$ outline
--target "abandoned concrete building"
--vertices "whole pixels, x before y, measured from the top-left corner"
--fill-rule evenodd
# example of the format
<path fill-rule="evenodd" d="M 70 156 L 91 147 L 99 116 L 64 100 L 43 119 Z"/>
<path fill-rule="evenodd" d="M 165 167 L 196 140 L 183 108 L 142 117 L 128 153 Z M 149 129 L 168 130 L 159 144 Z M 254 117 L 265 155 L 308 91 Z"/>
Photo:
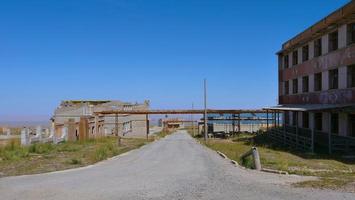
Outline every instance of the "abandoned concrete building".
<path fill-rule="evenodd" d="M 273 131 L 274 138 L 283 143 L 312 151 L 319 151 L 323 150 L 330 153 L 355 153 L 355 1 L 350 2 L 296 36 L 282 45 L 282 49 L 277 53 L 279 63 L 278 67 L 279 79 L 279 106 L 267 108 L 268 112 L 280 112 L 284 113 L 284 125 L 282 129 Z"/>
<path fill-rule="evenodd" d="M 63 131 L 64 128 L 68 135 L 68 141 L 74 141 L 89 138 L 94 138 L 118 134 L 123 137 L 146 137 L 147 123 L 144 115 L 95 115 L 95 112 L 99 112 L 111 110 L 121 110 L 125 111 L 144 110 L 149 110 L 149 101 L 140 104 L 138 103 L 127 103 L 119 101 L 96 101 L 80 100 L 78 101 L 62 101 L 58 108 L 56 109 L 52 118 L 52 124 L 56 135 L 60 135 Z"/>

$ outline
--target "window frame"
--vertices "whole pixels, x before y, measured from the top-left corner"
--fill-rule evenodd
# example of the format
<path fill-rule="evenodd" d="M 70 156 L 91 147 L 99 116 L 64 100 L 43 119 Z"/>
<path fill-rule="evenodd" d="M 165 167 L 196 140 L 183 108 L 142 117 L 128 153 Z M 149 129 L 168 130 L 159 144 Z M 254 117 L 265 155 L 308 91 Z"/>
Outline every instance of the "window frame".
<path fill-rule="evenodd" d="M 313 41 L 314 47 L 314 57 L 318 57 L 322 55 L 323 54 L 322 49 L 322 38 L 319 38 Z"/>
<path fill-rule="evenodd" d="M 309 76 L 303 76 L 302 79 L 302 92 L 304 93 L 308 93 L 309 91 Z M 306 83 L 308 84 L 305 84 Z"/>
<path fill-rule="evenodd" d="M 322 72 L 318 72 L 320 73 L 315 73 L 314 76 L 314 90 L 315 92 L 322 91 L 323 86 L 322 85 Z M 318 75 L 320 75 L 319 82 L 318 84 L 318 78 L 317 80 Z"/>
<path fill-rule="evenodd" d="M 328 34 L 328 52 L 332 52 L 338 50 L 339 46 L 339 33 L 337 29 L 336 31 L 334 31 Z"/>
<path fill-rule="evenodd" d="M 308 44 L 302 47 L 302 62 L 308 61 L 309 59 L 309 45 Z M 305 54 L 305 49 L 307 51 Z"/>
<path fill-rule="evenodd" d="M 335 89 L 339 89 L 339 72 L 338 67 L 337 69 L 333 69 L 328 71 L 328 85 L 329 90 Z"/>
<path fill-rule="evenodd" d="M 331 120 L 330 129 L 331 134 L 339 134 L 339 114 L 337 113 L 331 113 L 330 116 Z"/>
<path fill-rule="evenodd" d="M 323 131 L 323 114 L 321 113 L 314 113 L 314 129 L 317 131 Z"/>
<path fill-rule="evenodd" d="M 351 88 L 355 87 L 355 64 L 353 65 L 351 65 L 347 66 L 347 88 Z"/>
<path fill-rule="evenodd" d="M 292 65 L 294 66 L 298 65 L 298 58 L 299 54 L 298 56 L 298 50 L 297 49 L 293 51 L 292 54 Z"/>
<path fill-rule="evenodd" d="M 298 83 L 298 79 L 296 78 L 297 79 L 293 79 L 292 82 L 292 94 L 297 94 L 299 92 Z"/>

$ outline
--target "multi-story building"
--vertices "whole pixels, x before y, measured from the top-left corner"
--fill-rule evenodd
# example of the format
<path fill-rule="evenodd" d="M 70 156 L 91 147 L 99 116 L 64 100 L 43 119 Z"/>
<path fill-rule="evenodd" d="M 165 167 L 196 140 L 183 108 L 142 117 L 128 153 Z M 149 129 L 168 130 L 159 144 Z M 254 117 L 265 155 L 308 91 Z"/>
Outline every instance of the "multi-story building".
<path fill-rule="evenodd" d="M 277 53 L 278 57 L 279 87 L 279 106 L 267 109 L 273 112 L 283 112 L 286 126 L 282 133 L 280 132 L 279 139 L 284 142 L 287 140 L 287 133 L 296 134 L 296 139 L 290 136 L 288 139 L 300 144 L 300 138 L 311 141 L 310 147 L 313 151 L 321 148 L 326 149 L 331 153 L 337 151 L 355 151 L 355 131 L 355 1 L 350 2 L 296 36 L 282 45 L 282 49 Z"/>
<path fill-rule="evenodd" d="M 68 135 L 68 140 L 73 141 L 80 139 L 80 137 L 85 138 L 92 138 L 117 134 L 121 136 L 134 137 L 146 137 L 147 131 L 147 125 L 145 115 L 95 115 L 95 112 L 99 112 L 113 110 L 122 110 L 126 111 L 143 110 L 149 110 L 149 100 L 141 104 L 135 103 L 127 103 L 119 101 L 100 101 L 80 100 L 78 101 L 62 101 L 59 107 L 56 109 L 52 118 L 53 125 L 56 135 L 62 134 L 64 128 Z"/>

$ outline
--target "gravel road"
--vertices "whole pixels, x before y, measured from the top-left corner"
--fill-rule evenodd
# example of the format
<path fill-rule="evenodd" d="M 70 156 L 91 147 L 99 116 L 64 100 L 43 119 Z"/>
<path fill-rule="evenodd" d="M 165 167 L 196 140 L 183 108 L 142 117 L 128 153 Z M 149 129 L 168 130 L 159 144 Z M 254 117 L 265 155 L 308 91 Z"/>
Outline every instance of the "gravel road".
<path fill-rule="evenodd" d="M 160 199 L 164 200 L 179 199 L 185 199 L 252 200 L 293 200 L 311 199 L 328 200 L 355 199 L 355 194 L 316 190 L 292 188 L 289 183 L 302 180 L 304 177 L 278 175 L 252 171 L 236 167 L 211 150 L 199 144 L 184 131 L 180 131 L 161 140 L 125 154 L 89 167 L 46 174 L 15 177 L 0 178 L 0 200 L 15 199 L 35 200 L 42 199 L 65 200 L 120 199 L 124 200 L 137 199 Z"/>

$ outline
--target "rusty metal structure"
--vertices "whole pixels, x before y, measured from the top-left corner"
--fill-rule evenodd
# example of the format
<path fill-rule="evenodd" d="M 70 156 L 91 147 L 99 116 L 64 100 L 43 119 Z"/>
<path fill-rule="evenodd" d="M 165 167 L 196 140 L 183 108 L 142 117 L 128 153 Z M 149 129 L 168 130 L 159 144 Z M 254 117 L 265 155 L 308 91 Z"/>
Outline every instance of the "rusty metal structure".
<path fill-rule="evenodd" d="M 259 109 L 257 110 L 247 109 L 195 109 L 174 109 L 170 110 L 129 110 L 131 111 L 123 110 L 108 110 L 104 111 L 94 112 L 94 115 L 98 117 L 102 117 L 108 115 L 144 115 L 146 120 L 147 126 L 146 125 L 147 129 L 146 128 L 147 133 L 147 137 L 148 139 L 149 131 L 149 115 L 179 115 L 183 114 L 188 115 L 198 115 L 217 114 L 221 115 L 226 114 L 231 114 L 234 116 L 239 116 L 239 118 L 235 117 L 233 119 L 235 122 L 236 120 L 240 127 L 240 121 L 244 120 L 248 120 L 240 117 L 240 115 L 246 113 L 250 114 L 254 114 L 267 113 L 267 111 L 265 110 Z M 272 121 L 277 122 L 276 118 L 276 114 Z M 207 122 L 205 123 L 205 116 L 202 121 L 205 125 Z M 262 120 L 265 118 L 260 118 L 258 119 L 253 119 L 256 120 Z M 203 128 L 204 131 L 208 128 Z M 269 124 L 269 120 L 267 120 L 268 125 Z M 266 118 L 269 119 L 271 118 Z"/>
<path fill-rule="evenodd" d="M 277 141 L 281 143 L 295 148 L 313 152 L 317 151 L 321 152 L 345 154 L 355 154 L 355 1 L 351 1 L 293 38 L 283 44 L 281 50 L 277 53 L 279 64 L 278 68 L 279 80 L 279 106 L 264 108 L 269 113 L 282 113 L 283 117 L 283 127 L 276 130 L 272 130 L 270 135 Z"/>

